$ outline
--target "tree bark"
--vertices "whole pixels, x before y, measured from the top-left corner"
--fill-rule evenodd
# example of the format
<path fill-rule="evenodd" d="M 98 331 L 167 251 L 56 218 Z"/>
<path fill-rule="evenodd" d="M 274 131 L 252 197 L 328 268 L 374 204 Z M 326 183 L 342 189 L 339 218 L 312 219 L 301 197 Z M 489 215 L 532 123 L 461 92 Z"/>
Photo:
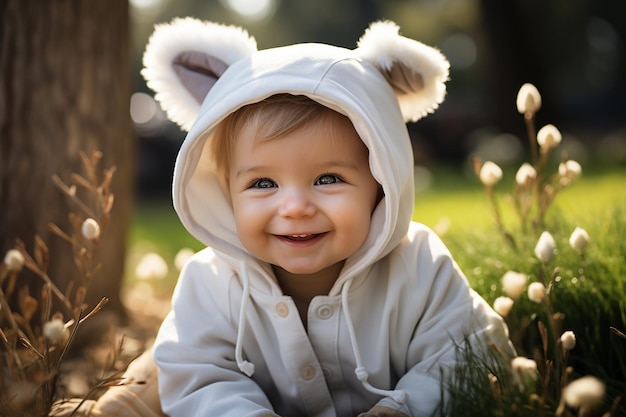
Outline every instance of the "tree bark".
<path fill-rule="evenodd" d="M 0 0 L 0 253 L 2 257 L 14 245 L 16 237 L 23 240 L 30 252 L 35 234 L 41 235 L 50 248 L 49 275 L 62 291 L 77 276 L 70 245 L 48 231 L 48 224 L 52 222 L 65 230 L 69 230 L 68 211 L 78 212 L 73 204 L 51 181 L 54 173 L 68 183 L 71 172 L 83 173 L 79 152 L 98 150 L 104 154 L 99 171 L 114 164 L 117 168 L 112 185 L 115 200 L 110 223 L 100 244 L 100 254 L 103 267 L 88 288 L 87 302 L 92 308 L 104 295 L 111 300 L 105 309 L 124 317 L 120 294 L 123 276 L 127 232 L 131 217 L 133 181 L 133 137 L 128 108 L 130 91 L 128 0 Z M 31 288 L 31 295 L 36 296 L 38 278 L 24 274 Z"/>

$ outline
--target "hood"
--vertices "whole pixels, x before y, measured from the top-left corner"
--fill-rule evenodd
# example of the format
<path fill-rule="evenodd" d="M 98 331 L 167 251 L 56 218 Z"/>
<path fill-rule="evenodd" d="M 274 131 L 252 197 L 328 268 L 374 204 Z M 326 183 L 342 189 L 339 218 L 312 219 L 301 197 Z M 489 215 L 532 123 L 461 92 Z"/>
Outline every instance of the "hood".
<path fill-rule="evenodd" d="M 242 107 L 279 93 L 304 95 L 348 117 L 369 151 L 370 169 L 375 179 L 382 185 L 385 195 L 373 214 L 369 235 L 361 249 L 347 260 L 338 284 L 390 252 L 406 234 L 411 220 L 414 200 L 412 149 L 405 122 L 416 120 L 435 110 L 444 98 L 449 63 L 437 50 L 399 35 L 397 26 L 391 22 L 378 22 L 371 25 L 353 50 L 322 44 L 305 43 L 258 51 L 253 38 L 240 28 L 186 18 L 156 27 L 145 52 L 143 74 L 169 118 L 188 131 L 176 160 L 173 184 L 173 203 L 181 222 L 195 238 L 233 258 L 246 260 L 247 264 L 265 267 L 248 255 L 237 236 L 232 210 L 215 172 L 209 151 L 214 129 L 227 115 Z"/>
<path fill-rule="evenodd" d="M 444 98 L 449 63 L 437 50 L 399 35 L 399 29 L 393 22 L 378 22 L 370 25 L 354 50 L 322 44 L 299 44 L 259 51 L 253 38 L 240 28 L 187 18 L 174 20 L 171 24 L 158 25 L 147 46 L 142 73 L 169 117 L 188 132 L 176 160 L 173 182 L 173 203 L 182 223 L 193 236 L 213 249 L 240 272 L 243 290 L 235 350 L 235 358 L 240 371 L 251 377 L 255 365 L 244 359 L 242 344 L 251 286 L 269 285 L 269 291 L 277 291 L 267 265 L 249 255 L 238 238 L 233 212 L 214 165 L 210 151 L 215 129 L 225 117 L 242 107 L 281 93 L 306 96 L 348 117 L 369 151 L 369 165 L 373 176 L 383 188 L 384 196 L 373 212 L 369 233 L 362 247 L 348 259 L 329 295 L 340 295 L 356 364 L 355 374 L 367 391 L 390 397 L 400 404 L 406 401 L 407 393 L 401 390 L 382 390 L 369 384 L 367 371 L 362 362 L 348 303 L 348 293 L 354 276 L 395 248 L 407 233 L 412 217 L 414 197 L 412 149 L 405 122 L 416 120 L 435 110 Z M 250 279 L 250 270 L 258 270 L 266 280 Z"/>

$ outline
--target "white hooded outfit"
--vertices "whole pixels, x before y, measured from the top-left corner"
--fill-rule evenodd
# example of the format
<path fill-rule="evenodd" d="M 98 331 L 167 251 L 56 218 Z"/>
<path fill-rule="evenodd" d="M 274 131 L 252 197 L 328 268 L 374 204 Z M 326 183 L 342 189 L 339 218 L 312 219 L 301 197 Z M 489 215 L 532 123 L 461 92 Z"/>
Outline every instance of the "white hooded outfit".
<path fill-rule="evenodd" d="M 144 75 L 171 118 L 189 130 L 177 159 L 173 184 L 174 207 L 186 229 L 208 247 L 190 260 L 183 270 L 173 296 L 172 309 L 162 325 L 155 344 L 154 357 L 159 369 L 159 388 L 163 410 L 171 417 L 246 417 L 276 415 L 287 417 L 353 417 L 379 404 L 410 416 L 429 416 L 441 401 L 441 370 L 456 363 L 455 346 L 466 340 L 493 343 L 505 351 L 512 352 L 504 322 L 471 288 L 441 240 L 426 227 L 411 221 L 414 198 L 412 149 L 404 121 L 416 120 L 434 110 L 444 97 L 448 63 L 438 51 L 398 35 L 398 29 L 391 21 L 373 24 L 353 50 L 318 44 L 303 44 L 257 51 L 255 42 L 241 29 L 181 18 L 170 25 L 158 27 L 146 51 Z M 279 93 L 304 95 L 348 117 L 369 151 L 370 168 L 375 179 L 382 185 L 384 196 L 373 213 L 368 237 L 362 247 L 347 260 L 329 294 L 314 297 L 309 304 L 305 329 L 293 300 L 282 292 L 269 265 L 247 254 L 237 235 L 232 209 L 218 179 L 209 150 L 213 131 L 223 118 L 243 106 Z"/>

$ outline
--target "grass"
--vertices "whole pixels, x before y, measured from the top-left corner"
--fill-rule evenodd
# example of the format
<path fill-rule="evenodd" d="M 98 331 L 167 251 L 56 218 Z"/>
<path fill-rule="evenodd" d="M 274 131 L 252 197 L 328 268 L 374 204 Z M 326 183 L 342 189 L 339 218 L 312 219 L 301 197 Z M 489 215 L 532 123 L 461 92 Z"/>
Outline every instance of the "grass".
<path fill-rule="evenodd" d="M 549 329 L 552 356 L 541 360 L 551 360 L 559 355 L 556 341 L 563 330 L 573 330 L 577 339 L 576 347 L 571 353 L 567 365 L 574 367 L 573 377 L 590 374 L 605 382 L 609 399 L 626 394 L 626 341 L 611 333 L 610 326 L 623 330 L 626 325 L 626 242 L 623 237 L 626 232 L 626 170 L 620 168 L 608 169 L 600 167 L 578 180 L 559 195 L 545 220 L 545 229 L 555 236 L 558 255 L 549 265 L 544 265 L 533 255 L 538 236 L 544 229 L 522 233 L 504 198 L 499 195 L 505 225 L 519 243 L 516 250 L 508 245 L 495 226 L 488 201 L 480 186 L 462 187 L 443 196 L 433 192 L 417 196 L 416 217 L 436 229 L 444 223 L 440 219 L 445 215 L 448 227 L 442 237 L 474 288 L 491 304 L 496 297 L 504 295 L 500 281 L 506 271 L 511 270 L 527 274 L 530 281 L 544 281 L 552 284 L 550 292 L 550 306 L 533 303 L 524 295 L 515 301 L 513 310 L 506 318 L 518 354 L 540 360 L 541 340 L 537 322 L 552 323 Z M 477 415 L 470 405 L 480 403 L 475 396 L 482 396 L 480 400 L 494 401 L 491 391 L 467 393 L 464 388 L 467 384 L 477 387 L 487 379 L 474 369 L 474 375 L 465 375 L 466 369 L 460 369 L 466 384 L 455 391 L 457 400 L 453 415 Z M 520 406 L 518 415 L 537 415 L 537 410 L 514 389 L 510 391 L 504 408 L 485 415 L 511 415 L 512 410 Z M 586 229 L 591 237 L 591 242 L 583 257 L 569 246 L 568 237 L 576 226 Z M 545 404 L 545 415 L 552 415 L 558 403 L 560 387 L 553 380 L 550 391 L 554 394 Z M 613 415 L 626 415 L 626 407 L 621 405 Z M 498 184 L 500 191 L 511 189 L 510 184 Z M 528 407 L 529 413 L 521 412 L 522 407 Z M 558 319 L 552 319 L 554 313 L 558 313 Z"/>
<path fill-rule="evenodd" d="M 432 176 L 432 184 L 429 189 L 416 194 L 414 220 L 421 222 L 433 228 L 441 225 L 443 221 L 449 224 L 450 228 L 465 232 L 469 229 L 480 229 L 494 227 L 490 205 L 481 184 L 471 175 L 449 170 L 436 170 Z M 606 213 L 608 208 L 616 204 L 626 204 L 626 168 L 613 166 L 604 168 L 598 167 L 583 175 L 557 197 L 553 211 L 558 212 L 570 220 L 582 219 Z M 508 171 L 502 183 L 496 186 L 496 192 L 510 190 L 515 171 Z M 514 221 L 514 217 L 506 202 L 501 200 L 504 211 L 505 222 Z"/>
<path fill-rule="evenodd" d="M 472 283 L 486 299 L 491 299 L 496 293 L 484 277 L 483 270 L 493 263 L 502 267 L 502 261 L 495 259 L 493 255 L 497 253 L 507 257 L 506 243 L 497 232 L 488 200 L 482 187 L 477 181 L 456 175 L 451 176 L 449 172 L 437 177 L 431 190 L 417 195 L 414 219 L 429 226 L 439 233 Z M 578 226 L 594 233 L 596 240 L 604 241 L 610 253 L 614 245 L 605 242 L 612 242 L 616 239 L 621 242 L 623 234 L 616 233 L 614 223 L 615 217 L 624 216 L 626 209 L 626 170 L 620 167 L 597 168 L 584 175 L 558 195 L 546 218 L 547 223 L 564 230 L 558 230 L 563 237 L 562 245 L 568 246 L 566 241 L 574 227 Z M 503 180 L 503 184 L 498 184 L 499 200 L 503 216 L 503 222 L 509 230 L 516 230 L 519 225 L 512 209 L 502 194 L 511 189 L 510 182 Z M 537 241 L 533 238 L 525 244 L 532 247 L 524 257 L 518 257 L 512 261 L 514 267 L 521 267 L 534 257 L 532 249 Z M 509 173 L 508 178 L 514 177 L 514 173 Z"/>

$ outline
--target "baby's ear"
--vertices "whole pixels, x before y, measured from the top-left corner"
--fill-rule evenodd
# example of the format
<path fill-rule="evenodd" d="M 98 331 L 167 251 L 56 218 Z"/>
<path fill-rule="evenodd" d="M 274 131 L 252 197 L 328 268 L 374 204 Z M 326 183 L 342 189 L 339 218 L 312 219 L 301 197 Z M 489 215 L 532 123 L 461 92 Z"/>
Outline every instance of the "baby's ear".
<path fill-rule="evenodd" d="M 157 25 L 148 43 L 143 58 L 144 68 L 141 72 L 150 88 L 155 92 L 155 99 L 159 101 L 168 118 L 178 124 L 185 130 L 189 130 L 197 117 L 202 103 L 208 92 L 227 68 L 235 62 L 254 53 L 257 49 L 256 40 L 241 28 L 202 21 L 191 18 L 178 18 L 167 24 Z"/>
<path fill-rule="evenodd" d="M 399 28 L 395 23 L 388 21 L 380 21 L 370 25 L 358 42 L 356 52 L 362 59 L 371 63 L 380 71 L 391 86 L 398 100 L 405 121 L 416 121 L 429 113 L 433 112 L 444 99 L 446 91 L 445 84 L 449 74 L 449 62 L 439 51 L 420 42 L 399 35 Z"/>

